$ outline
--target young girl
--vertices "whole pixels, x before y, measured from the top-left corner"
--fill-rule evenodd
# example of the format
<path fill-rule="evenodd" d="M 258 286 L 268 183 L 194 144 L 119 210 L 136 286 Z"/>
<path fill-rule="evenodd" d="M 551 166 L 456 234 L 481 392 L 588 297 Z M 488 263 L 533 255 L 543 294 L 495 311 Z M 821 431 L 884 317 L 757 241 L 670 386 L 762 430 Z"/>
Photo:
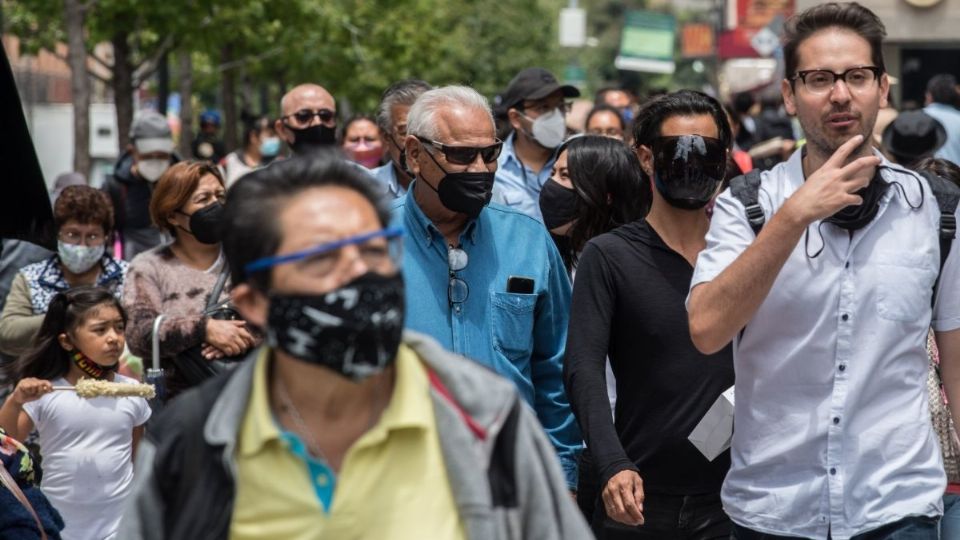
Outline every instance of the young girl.
<path fill-rule="evenodd" d="M 151 411 L 144 398 L 122 397 L 79 398 L 73 390 L 54 391 L 54 387 L 73 386 L 82 377 L 119 382 L 138 382 L 115 373 L 124 346 L 125 314 L 116 298 L 107 290 L 94 287 L 79 287 L 56 295 L 52 300 L 32 350 L 5 369 L 7 378 L 17 385 L 0 410 L 0 425 L 14 438 L 23 438 L 36 427 L 43 460 L 42 491 L 62 516 L 66 525 L 61 537 L 68 540 L 114 538 L 121 515 L 119 510 L 130 489 L 133 455 Z"/>

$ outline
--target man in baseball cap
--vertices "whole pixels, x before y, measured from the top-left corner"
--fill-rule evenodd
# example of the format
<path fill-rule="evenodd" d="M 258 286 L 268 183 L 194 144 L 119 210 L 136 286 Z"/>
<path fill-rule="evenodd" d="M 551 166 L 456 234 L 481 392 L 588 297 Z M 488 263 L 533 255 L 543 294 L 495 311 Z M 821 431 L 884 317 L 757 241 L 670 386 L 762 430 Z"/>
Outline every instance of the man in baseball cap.
<path fill-rule="evenodd" d="M 542 186 L 549 177 L 555 159 L 554 150 L 566 137 L 565 117 L 570 108 L 565 99 L 580 96 L 580 91 L 574 86 L 560 84 L 554 75 L 546 69 L 533 67 L 524 69 L 513 78 L 505 92 L 501 96 L 499 107 L 506 111 L 507 119 L 514 132 L 507 137 L 499 161 L 496 177 L 494 198 L 530 216 L 542 221 L 539 206 L 539 196 Z"/>
<path fill-rule="evenodd" d="M 160 244 L 163 240 L 160 231 L 151 225 L 148 208 L 154 184 L 170 166 L 178 160 L 174 152 L 175 147 L 170 127 L 165 117 L 154 111 L 142 111 L 134 119 L 130 132 L 131 143 L 119 160 L 112 175 L 107 178 L 103 188 L 111 198 L 115 211 L 116 228 L 122 239 L 124 259 L 130 260 L 137 254 Z"/>

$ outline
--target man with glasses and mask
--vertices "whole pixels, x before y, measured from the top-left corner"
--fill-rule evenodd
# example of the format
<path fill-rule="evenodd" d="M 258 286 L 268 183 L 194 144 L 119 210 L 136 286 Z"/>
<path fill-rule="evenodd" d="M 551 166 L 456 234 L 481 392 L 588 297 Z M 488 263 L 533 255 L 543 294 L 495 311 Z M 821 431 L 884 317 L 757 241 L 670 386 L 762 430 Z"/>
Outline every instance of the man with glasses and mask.
<path fill-rule="evenodd" d="M 234 303 L 245 319 L 266 330 L 269 342 L 229 375 L 181 395 L 156 420 L 137 452 L 136 487 L 118 537 L 130 539 L 197 538 L 214 539 L 421 538 L 427 530 L 431 539 L 588 538 L 589 533 L 566 492 L 563 477 L 541 428 L 510 382 L 444 350 L 429 337 L 404 332 L 404 285 L 400 270 L 400 229 L 388 227 L 389 211 L 375 185 L 363 173 L 332 153 L 320 152 L 309 158 L 282 161 L 244 177 L 230 189 L 224 215 L 225 228 L 234 232 L 224 240 L 224 251 L 232 272 Z"/>
<path fill-rule="evenodd" d="M 562 385 L 562 362 L 570 302 L 570 284 L 560 255 L 544 226 L 529 216 L 497 204 L 489 204 L 502 143 L 496 139 L 493 119 L 486 99 L 470 87 L 448 86 L 423 93 L 408 111 L 406 140 L 407 162 L 416 179 L 406 196 L 394 202 L 394 222 L 408 234 L 404 252 L 404 277 L 407 289 L 407 327 L 434 336 L 445 348 L 483 364 L 513 381 L 528 404 L 533 407 L 556 449 L 571 489 L 576 487 L 576 457 L 583 445 Z"/>
<path fill-rule="evenodd" d="M 333 96 L 324 88 L 315 84 L 302 84 L 295 87 L 282 97 L 281 104 L 281 118 L 275 122 L 275 129 L 279 137 L 288 144 L 295 155 L 307 154 L 324 147 L 332 147 L 336 142 L 336 105 Z"/>
<path fill-rule="evenodd" d="M 388 150 L 389 162 L 373 170 L 373 174 L 384 187 L 386 193 L 390 199 L 396 199 L 405 195 L 412 179 L 407 170 L 404 142 L 406 135 L 408 111 L 419 96 L 434 87 L 423 81 L 414 79 L 408 79 L 394 83 L 384 91 L 377 114 L 377 122 L 380 127 L 384 146 Z"/>
<path fill-rule="evenodd" d="M 565 118 L 570 109 L 566 99 L 580 96 L 579 90 L 569 85 L 560 85 L 554 75 L 542 68 L 526 68 L 515 76 L 502 96 L 501 107 L 506 110 L 513 132 L 504 142 L 504 149 L 500 156 L 496 175 L 495 194 L 496 200 L 521 212 L 542 221 L 539 205 L 539 196 L 543 185 L 550 176 L 555 159 L 554 150 L 565 140 L 567 133 Z"/>
<path fill-rule="evenodd" d="M 928 180 L 889 162 L 869 142 L 879 108 L 886 106 L 889 87 L 881 50 L 885 29 L 877 15 L 856 3 L 815 5 L 789 20 L 785 26 L 783 96 L 787 112 L 798 117 L 808 142 L 787 161 L 762 174 L 759 185 L 734 181 L 715 206 L 705 249 L 699 256 L 687 300 L 692 341 L 703 353 L 715 353 L 733 340 L 736 399 L 730 470 L 721 489 L 724 508 L 734 523 L 734 539 L 793 537 L 847 539 L 938 538 L 937 522 L 946 480 L 927 405 L 927 332 L 932 325 L 940 351 L 944 385 L 956 418 L 960 404 L 960 248 L 941 249 L 941 225 L 956 219 L 955 212 L 942 214 Z"/>

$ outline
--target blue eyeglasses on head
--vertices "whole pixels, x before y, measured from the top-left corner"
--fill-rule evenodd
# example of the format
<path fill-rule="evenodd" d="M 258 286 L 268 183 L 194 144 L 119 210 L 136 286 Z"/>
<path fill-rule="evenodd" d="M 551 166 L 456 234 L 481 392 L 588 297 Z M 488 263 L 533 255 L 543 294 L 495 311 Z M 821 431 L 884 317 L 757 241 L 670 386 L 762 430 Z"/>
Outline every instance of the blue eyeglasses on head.
<path fill-rule="evenodd" d="M 390 227 L 377 231 L 357 235 L 296 252 L 282 255 L 276 255 L 262 258 L 249 263 L 244 267 L 244 271 L 248 274 L 271 268 L 278 265 L 290 263 L 331 252 L 346 246 L 362 244 L 374 239 L 381 238 L 393 239 L 403 236 L 403 229 L 398 227 Z"/>

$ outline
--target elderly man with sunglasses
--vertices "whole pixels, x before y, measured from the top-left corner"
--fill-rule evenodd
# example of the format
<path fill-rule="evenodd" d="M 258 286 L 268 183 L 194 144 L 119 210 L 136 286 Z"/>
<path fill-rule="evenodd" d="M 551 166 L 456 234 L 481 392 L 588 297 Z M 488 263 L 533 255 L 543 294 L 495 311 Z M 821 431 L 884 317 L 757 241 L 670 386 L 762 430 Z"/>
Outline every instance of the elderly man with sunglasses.
<path fill-rule="evenodd" d="M 571 294 L 565 267 L 547 231 L 536 219 L 490 201 L 502 142 L 496 139 L 493 119 L 486 99 L 471 88 L 452 85 L 423 93 L 408 111 L 406 145 L 407 163 L 416 177 L 405 197 L 394 201 L 394 223 L 405 228 L 404 277 L 407 289 L 407 328 L 434 336 L 445 348 L 479 362 L 513 381 L 526 401 L 533 407 L 556 449 L 571 489 L 576 488 L 576 462 L 582 441 L 562 385 L 562 364 Z"/>

